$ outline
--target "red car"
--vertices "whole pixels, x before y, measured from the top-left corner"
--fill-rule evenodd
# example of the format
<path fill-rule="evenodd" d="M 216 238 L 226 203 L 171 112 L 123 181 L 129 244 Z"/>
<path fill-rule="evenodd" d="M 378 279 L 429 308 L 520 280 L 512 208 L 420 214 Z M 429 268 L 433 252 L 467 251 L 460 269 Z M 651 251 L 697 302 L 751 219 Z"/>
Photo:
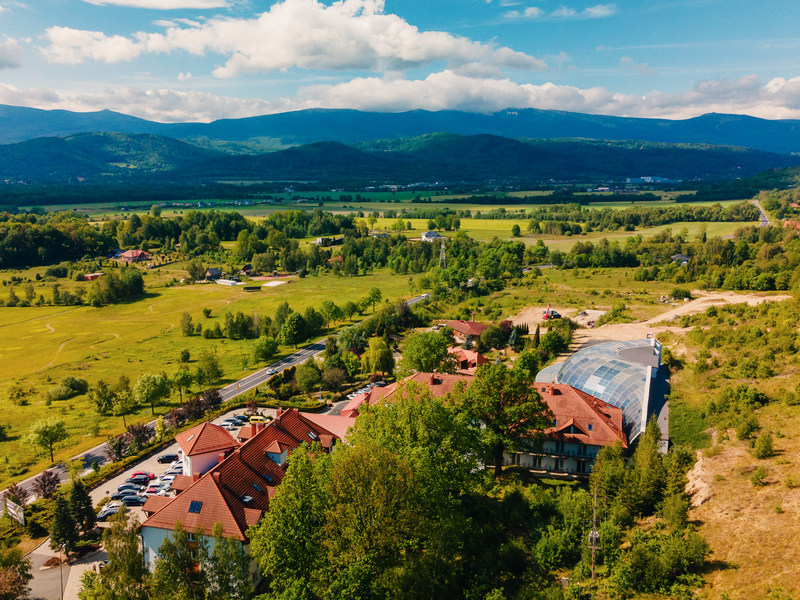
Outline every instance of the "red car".
<path fill-rule="evenodd" d="M 131 474 L 130 477 L 142 476 L 146 476 L 147 478 L 151 480 L 155 478 L 155 474 L 150 472 L 140 471 L 138 471 Z"/>

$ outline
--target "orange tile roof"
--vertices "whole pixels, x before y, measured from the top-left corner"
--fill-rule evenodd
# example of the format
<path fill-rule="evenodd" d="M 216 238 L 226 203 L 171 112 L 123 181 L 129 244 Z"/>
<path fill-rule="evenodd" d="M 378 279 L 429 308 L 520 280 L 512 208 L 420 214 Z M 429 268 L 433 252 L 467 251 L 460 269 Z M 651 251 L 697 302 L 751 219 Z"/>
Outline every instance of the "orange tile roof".
<path fill-rule="evenodd" d="M 460 333 L 463 335 L 471 335 L 476 337 L 481 335 L 483 331 L 489 327 L 489 324 L 481 323 L 473 321 L 456 320 L 446 321 L 446 326 L 450 327 L 455 331 Z"/>
<path fill-rule="evenodd" d="M 185 455 L 190 456 L 212 452 L 217 452 L 236 448 L 239 444 L 225 429 L 217 425 L 210 423 L 204 423 L 177 435 L 176 440 L 179 446 Z"/>
<path fill-rule="evenodd" d="M 269 502 L 285 473 L 285 466 L 279 465 L 266 454 L 273 448 L 294 449 L 305 443 L 327 440 L 333 441 L 338 437 L 296 410 L 280 411 L 276 418 L 209 471 L 191 484 L 187 489 L 145 520 L 142 526 L 173 530 L 176 522 L 180 521 L 189 532 L 198 529 L 210 536 L 214 523 L 221 522 L 224 536 L 246 541 L 247 528 L 256 523 L 269 506 Z"/>
<path fill-rule="evenodd" d="M 535 383 L 535 387 L 554 414 L 556 425 L 545 430 L 545 435 L 550 439 L 577 442 L 589 445 L 610 445 L 617 441 L 621 442 L 623 447 L 627 447 L 627 438 L 622 427 L 622 410 L 568 385 Z"/>

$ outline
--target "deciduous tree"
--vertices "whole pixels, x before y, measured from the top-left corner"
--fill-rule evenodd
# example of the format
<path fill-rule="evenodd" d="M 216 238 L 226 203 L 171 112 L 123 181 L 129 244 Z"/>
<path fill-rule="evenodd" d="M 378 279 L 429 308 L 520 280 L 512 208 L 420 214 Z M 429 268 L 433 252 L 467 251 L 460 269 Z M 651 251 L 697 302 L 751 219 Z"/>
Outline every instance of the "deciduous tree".
<path fill-rule="evenodd" d="M 56 444 L 67 439 L 68 435 L 65 421 L 57 417 L 52 417 L 41 419 L 34 422 L 30 429 L 29 440 L 32 444 L 41 448 L 49 452 L 51 463 L 54 459 L 54 448 Z"/>

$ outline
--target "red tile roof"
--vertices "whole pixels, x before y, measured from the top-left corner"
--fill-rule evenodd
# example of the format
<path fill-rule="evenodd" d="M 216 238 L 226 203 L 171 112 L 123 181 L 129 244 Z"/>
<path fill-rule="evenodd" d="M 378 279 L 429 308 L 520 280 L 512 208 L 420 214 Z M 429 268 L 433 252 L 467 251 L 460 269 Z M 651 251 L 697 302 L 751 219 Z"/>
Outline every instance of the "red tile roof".
<path fill-rule="evenodd" d="M 163 496 L 153 495 L 148 498 L 142 508 L 143 513 L 148 516 L 156 512 L 168 504 L 173 499 L 167 496 Z"/>
<path fill-rule="evenodd" d="M 556 425 L 545 430 L 545 435 L 550 439 L 577 442 L 589 445 L 606 446 L 618 441 L 627 448 L 627 438 L 622 428 L 622 410 L 568 385 L 535 383 L 535 387 L 554 414 Z"/>
<path fill-rule="evenodd" d="M 274 496 L 275 488 L 284 477 L 285 467 L 279 465 L 266 454 L 273 448 L 294 449 L 305 443 L 338 439 L 331 431 L 315 423 L 295 409 L 291 411 L 279 411 L 276 418 L 209 471 L 191 484 L 188 488 L 144 521 L 143 526 L 171 530 L 179 520 L 189 532 L 200 528 L 206 535 L 211 533 L 214 523 L 222 522 L 224 536 L 246 541 L 247 528 L 255 524 L 269 506 L 269 500 Z"/>
<path fill-rule="evenodd" d="M 130 250 L 122 253 L 119 257 L 128 262 L 135 262 L 142 261 L 150 259 L 150 255 L 146 252 L 142 250 Z"/>
<path fill-rule="evenodd" d="M 194 479 L 192 476 L 180 475 L 176 475 L 171 485 L 171 489 L 179 493 L 186 490 L 194 481 Z"/>
<path fill-rule="evenodd" d="M 185 455 L 190 456 L 212 452 L 218 452 L 236 448 L 239 444 L 225 429 L 217 425 L 210 423 L 204 423 L 175 436 L 179 446 Z"/>
<path fill-rule="evenodd" d="M 459 371 L 468 374 L 473 374 L 479 365 L 484 364 L 488 364 L 489 360 L 477 351 L 470 349 L 468 350 L 458 346 L 455 346 L 448 348 L 448 353 L 454 355 L 458 364 Z"/>
<path fill-rule="evenodd" d="M 489 324 L 475 322 L 473 321 L 456 320 L 452 321 L 447 321 L 446 326 L 450 327 L 455 331 L 464 335 L 471 335 L 474 337 L 480 336 L 483 331 L 489 327 Z"/>

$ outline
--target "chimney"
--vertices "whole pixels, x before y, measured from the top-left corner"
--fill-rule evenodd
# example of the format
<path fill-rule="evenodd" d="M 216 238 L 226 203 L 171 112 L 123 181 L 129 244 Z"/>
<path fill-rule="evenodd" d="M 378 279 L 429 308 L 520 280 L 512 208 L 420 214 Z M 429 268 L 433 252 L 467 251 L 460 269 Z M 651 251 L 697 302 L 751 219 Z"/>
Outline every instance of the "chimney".
<path fill-rule="evenodd" d="M 218 452 L 218 464 L 222 462 L 225 458 L 225 454 L 224 452 L 220 452 L 219 454 Z"/>
<path fill-rule="evenodd" d="M 250 424 L 251 432 L 251 437 L 255 436 L 258 431 L 259 427 L 258 428 L 258 423 L 252 423 Z"/>
<path fill-rule="evenodd" d="M 473 310 L 471 313 L 471 319 L 473 323 L 475 320 L 475 313 Z"/>
<path fill-rule="evenodd" d="M 194 482 L 198 481 L 200 478 L 200 473 L 195 472 L 192 476 Z"/>
<path fill-rule="evenodd" d="M 279 419 L 282 415 L 283 413 L 283 409 L 279 407 L 277 410 L 275 419 Z"/>
<path fill-rule="evenodd" d="M 221 473 L 218 471 L 216 471 L 212 473 L 212 477 L 214 481 L 217 485 L 221 485 Z"/>

